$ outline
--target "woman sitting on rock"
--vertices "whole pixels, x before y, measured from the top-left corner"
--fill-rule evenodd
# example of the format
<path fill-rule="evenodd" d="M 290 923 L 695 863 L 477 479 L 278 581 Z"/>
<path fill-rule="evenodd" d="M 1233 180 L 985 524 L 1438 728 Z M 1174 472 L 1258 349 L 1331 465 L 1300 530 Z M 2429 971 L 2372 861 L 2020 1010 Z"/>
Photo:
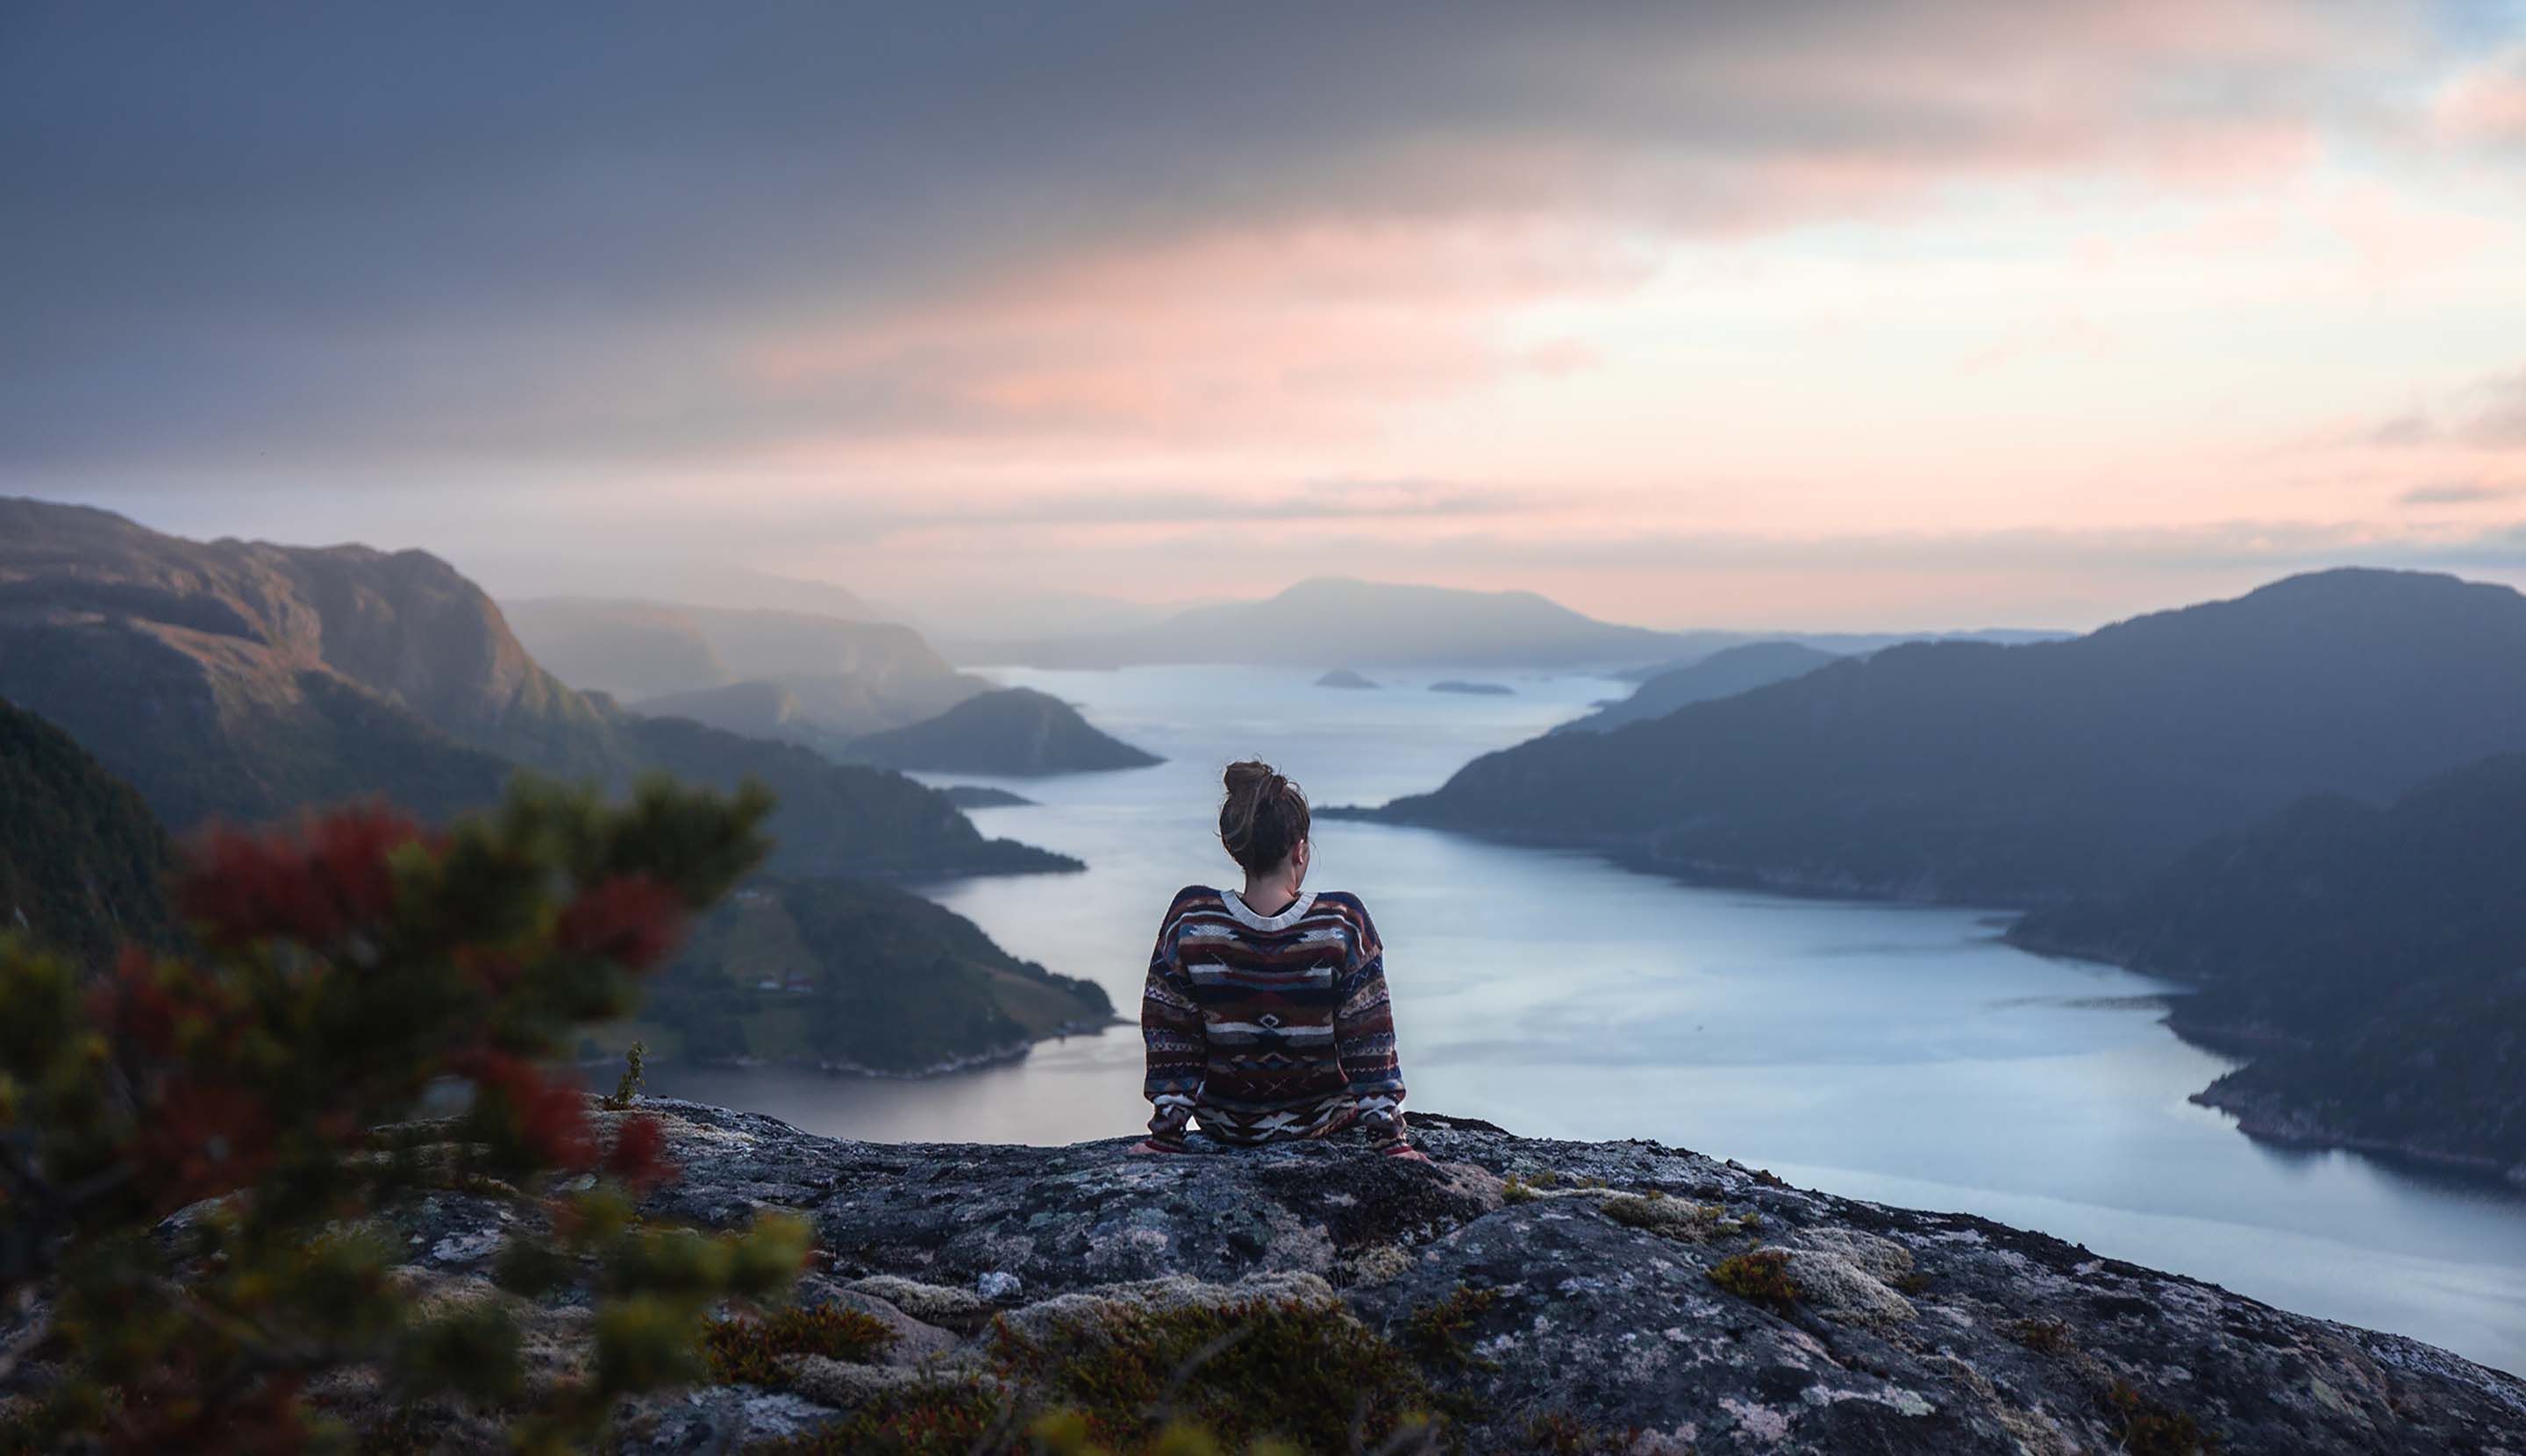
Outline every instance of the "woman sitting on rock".
<path fill-rule="evenodd" d="M 1378 933 L 1359 898 L 1346 892 L 1302 890 L 1310 860 L 1310 810 L 1299 787 L 1262 762 L 1245 761 L 1227 768 L 1219 836 L 1245 876 L 1241 891 L 1191 885 L 1176 893 L 1158 934 L 1145 984 L 1141 1018 L 1146 1053 L 1145 1093 L 1155 1110 L 1139 1153 L 1186 1153 L 1188 1122 L 1215 1142 L 1238 1146 L 1354 1132 L 1390 1155 L 1421 1159 L 1406 1141 L 1401 1081 Z"/>

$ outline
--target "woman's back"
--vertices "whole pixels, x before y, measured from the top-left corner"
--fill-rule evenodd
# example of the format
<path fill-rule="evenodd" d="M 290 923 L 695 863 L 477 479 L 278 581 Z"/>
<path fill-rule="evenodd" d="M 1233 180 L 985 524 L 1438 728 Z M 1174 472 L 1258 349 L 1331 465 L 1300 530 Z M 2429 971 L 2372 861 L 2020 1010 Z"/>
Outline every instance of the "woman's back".
<path fill-rule="evenodd" d="M 1205 1131 L 1230 1144 L 1320 1135 L 1356 1123 L 1379 1134 L 1394 1128 L 1401 1091 L 1380 945 L 1364 905 L 1349 893 L 1305 891 L 1274 916 L 1259 915 L 1235 891 L 1195 885 L 1179 891 L 1169 909 L 1151 964 L 1143 1016 L 1144 1033 L 1151 1032 L 1149 1077 L 1175 1087 L 1189 1080 L 1196 1089 L 1194 1110 Z"/>
<path fill-rule="evenodd" d="M 1175 895 L 1161 924 L 1144 983 L 1142 1022 L 1147 1063 L 1145 1092 L 1154 1107 L 1148 1148 L 1183 1151 L 1188 1123 L 1197 1119 L 1203 1132 L 1230 1145 L 1321 1136 L 1354 1127 L 1390 1150 L 1405 1151 L 1401 1081 L 1379 936 L 1364 905 L 1352 894 L 1303 889 L 1310 854 L 1308 806 L 1296 786 L 1261 763 L 1231 765 L 1221 819 L 1222 840 L 1247 873 L 1242 890 L 1189 884 Z"/>

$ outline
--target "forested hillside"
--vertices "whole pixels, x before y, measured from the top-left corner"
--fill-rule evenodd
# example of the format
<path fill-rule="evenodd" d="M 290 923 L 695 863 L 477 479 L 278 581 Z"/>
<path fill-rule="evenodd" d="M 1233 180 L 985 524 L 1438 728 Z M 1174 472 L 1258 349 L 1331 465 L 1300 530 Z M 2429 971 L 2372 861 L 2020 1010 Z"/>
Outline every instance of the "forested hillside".
<path fill-rule="evenodd" d="M 2184 1033 L 2254 1054 L 2253 1064 L 2221 1079 L 2205 1099 L 2241 1113 L 2250 1130 L 2489 1160 L 2501 1167 L 2526 1167 L 2526 753 L 2488 760 L 2423 783 L 2383 810 L 2335 796 L 2307 799 L 2255 826 L 2209 841 L 2132 892 L 2040 911 L 2019 922 L 2010 938 L 2030 948 L 2100 958 L 2201 987 L 2177 1002 L 2170 1022 Z"/>
<path fill-rule="evenodd" d="M 2417 573 L 2339 571 L 2293 577 L 2239 598 L 2138 618 L 2070 641 L 2011 645 L 1908 643 L 1604 734 L 1555 734 L 1475 760 L 1436 792 L 1397 800 L 1375 817 L 1607 849 L 1689 876 L 1836 892 L 2025 906 L 2132 886 L 2209 835 L 2239 828 L 2311 793 L 2336 792 L 2381 801 L 2435 774 L 2526 744 L 2526 599 L 2510 588 Z"/>
<path fill-rule="evenodd" d="M 106 771 L 66 733 L 32 714 L 0 700 L 0 933 L 17 930 L 77 956 L 88 967 L 100 966 L 126 941 L 160 947 L 175 942 L 179 932 L 169 899 L 174 855 L 167 836 L 136 792 Z"/>

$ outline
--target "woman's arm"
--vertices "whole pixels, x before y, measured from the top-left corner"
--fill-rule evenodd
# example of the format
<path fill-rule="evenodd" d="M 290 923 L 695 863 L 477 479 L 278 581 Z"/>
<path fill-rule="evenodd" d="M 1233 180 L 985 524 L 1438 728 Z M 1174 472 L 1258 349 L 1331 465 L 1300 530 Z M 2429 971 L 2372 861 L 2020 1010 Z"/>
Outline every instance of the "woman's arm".
<path fill-rule="evenodd" d="M 1382 943 L 1363 905 L 1359 907 L 1343 1000 L 1336 1018 L 1336 1047 L 1360 1128 L 1391 1152 L 1409 1152 L 1402 1110 L 1405 1087 L 1397 1059 L 1390 1004 L 1384 971 Z"/>
<path fill-rule="evenodd" d="M 1206 1072 L 1206 1037 L 1204 1021 L 1176 951 L 1177 915 L 1172 908 L 1157 937 L 1144 986 L 1140 1015 L 1145 1056 L 1144 1094 L 1153 1105 L 1146 1146 L 1155 1151 L 1184 1152 L 1184 1136 Z"/>

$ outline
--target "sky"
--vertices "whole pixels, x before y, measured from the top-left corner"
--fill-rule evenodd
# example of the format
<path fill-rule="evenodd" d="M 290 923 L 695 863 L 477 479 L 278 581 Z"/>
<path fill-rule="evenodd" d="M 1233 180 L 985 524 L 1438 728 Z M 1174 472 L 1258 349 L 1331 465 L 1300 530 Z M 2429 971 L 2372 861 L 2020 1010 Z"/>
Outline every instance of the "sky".
<path fill-rule="evenodd" d="M 1541 592 L 1601 617 L 1661 627 L 2082 627 L 2331 564 L 2402 565 L 2526 584 L 2526 0 L 2408 6 L 2174 0 L 2103 4 L 1059 4 L 58 5 L 17 0 L 0 28 L 0 492 L 99 504 L 174 531 L 431 548 L 512 596 L 703 561 L 829 580 L 891 603 L 1084 592 L 1150 603 L 1256 596 L 1320 574 Z"/>

